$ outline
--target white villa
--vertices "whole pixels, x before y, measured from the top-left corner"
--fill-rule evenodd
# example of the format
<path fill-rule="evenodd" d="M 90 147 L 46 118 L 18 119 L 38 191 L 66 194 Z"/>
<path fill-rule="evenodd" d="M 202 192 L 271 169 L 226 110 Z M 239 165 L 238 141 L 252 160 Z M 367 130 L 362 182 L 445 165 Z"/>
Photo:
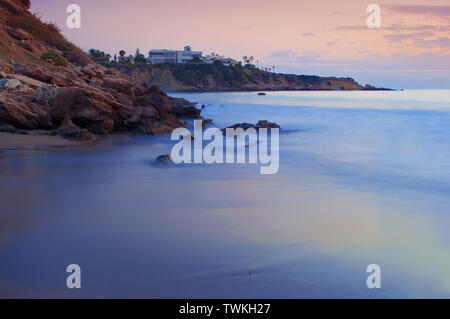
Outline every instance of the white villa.
<path fill-rule="evenodd" d="M 183 51 L 171 50 L 165 50 L 167 49 L 159 50 L 153 50 L 149 51 L 149 56 L 147 60 L 148 64 L 152 64 L 170 63 L 177 64 L 184 64 L 196 62 L 201 62 L 203 52 L 199 51 L 192 51 L 192 48 L 189 46 L 185 46 Z"/>
<path fill-rule="evenodd" d="M 211 55 L 206 55 L 206 56 L 202 58 L 203 62 L 207 64 L 212 64 L 216 61 L 218 61 L 222 63 L 227 66 L 233 66 L 237 64 L 238 62 L 237 60 L 213 53 L 209 54 Z"/>

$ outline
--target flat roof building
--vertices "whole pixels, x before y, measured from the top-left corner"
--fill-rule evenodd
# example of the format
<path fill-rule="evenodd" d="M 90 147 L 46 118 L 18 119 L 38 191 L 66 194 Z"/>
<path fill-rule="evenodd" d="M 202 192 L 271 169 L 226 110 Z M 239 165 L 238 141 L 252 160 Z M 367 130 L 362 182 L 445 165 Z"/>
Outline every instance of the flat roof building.
<path fill-rule="evenodd" d="M 185 46 L 183 51 L 173 50 L 165 50 L 167 49 L 159 50 L 153 50 L 149 51 L 149 56 L 147 60 L 149 64 L 159 64 L 163 63 L 182 64 L 193 63 L 201 61 L 202 53 L 204 52 L 198 51 L 192 51 L 192 48 L 189 46 Z"/>

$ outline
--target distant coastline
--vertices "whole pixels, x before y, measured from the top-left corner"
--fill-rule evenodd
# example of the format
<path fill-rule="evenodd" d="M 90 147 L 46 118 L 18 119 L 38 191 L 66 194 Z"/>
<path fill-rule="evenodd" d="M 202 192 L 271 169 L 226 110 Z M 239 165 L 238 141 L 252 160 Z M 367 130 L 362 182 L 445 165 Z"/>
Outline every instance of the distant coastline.
<path fill-rule="evenodd" d="M 264 71 L 249 65 L 245 66 L 240 65 L 226 66 L 219 62 L 211 65 L 193 64 L 159 64 L 155 65 L 143 64 L 117 64 L 113 66 L 122 73 L 132 78 L 138 83 L 150 86 L 158 83 L 162 90 L 169 92 L 225 92 L 260 91 L 356 91 L 393 90 L 386 88 L 380 88 L 369 85 L 363 86 L 351 78 L 323 77 L 311 75 L 280 74 Z"/>

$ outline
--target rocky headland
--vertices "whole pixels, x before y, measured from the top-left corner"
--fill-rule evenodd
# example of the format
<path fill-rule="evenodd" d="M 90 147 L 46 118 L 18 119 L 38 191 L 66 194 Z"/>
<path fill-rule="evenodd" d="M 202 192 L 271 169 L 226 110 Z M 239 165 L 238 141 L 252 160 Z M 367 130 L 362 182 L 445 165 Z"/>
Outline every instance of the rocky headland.
<path fill-rule="evenodd" d="M 137 82 L 113 68 L 107 68 L 98 64 L 87 54 L 65 39 L 55 25 L 45 23 L 28 11 L 30 4 L 28 0 L 0 0 L 0 132 L 25 134 L 32 132 L 43 132 L 40 134 L 56 135 L 75 140 L 92 140 L 95 135 L 105 135 L 117 132 L 129 132 L 154 135 L 169 133 L 175 128 L 185 125 L 181 118 L 199 118 L 201 111 L 184 99 L 171 98 L 156 85 L 151 86 Z"/>
<path fill-rule="evenodd" d="M 250 65 L 244 65 L 226 66 L 218 62 L 213 64 L 188 64 L 184 65 L 172 64 L 160 64 L 152 65 L 136 63 L 132 65 L 128 64 L 107 64 L 118 69 L 122 73 L 132 78 L 138 83 L 149 85 L 158 83 L 163 90 L 170 92 L 216 92 L 239 91 L 267 91 L 332 90 L 343 91 L 366 90 L 388 90 L 368 85 L 361 85 L 351 78 L 323 77 L 308 75 L 280 74 L 262 70 Z"/>

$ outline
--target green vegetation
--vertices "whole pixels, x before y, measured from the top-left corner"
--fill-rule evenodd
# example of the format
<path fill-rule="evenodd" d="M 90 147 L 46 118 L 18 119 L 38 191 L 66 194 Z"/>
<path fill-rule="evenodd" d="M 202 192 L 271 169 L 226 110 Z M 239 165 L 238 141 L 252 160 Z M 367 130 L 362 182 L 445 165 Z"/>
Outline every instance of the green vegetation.
<path fill-rule="evenodd" d="M 58 52 L 51 50 L 41 55 L 41 59 L 45 60 L 49 60 L 53 63 L 58 66 L 67 66 L 69 62 L 69 61 Z"/>
<path fill-rule="evenodd" d="M 141 50 L 137 49 L 135 54 L 134 61 L 136 63 L 145 63 L 143 64 L 147 63 L 147 61 L 144 55 L 140 53 L 140 51 Z"/>
<path fill-rule="evenodd" d="M 111 54 L 107 54 L 103 51 L 98 50 L 94 49 L 90 49 L 89 52 L 89 53 L 95 61 L 99 62 L 100 63 L 105 62 L 109 62 L 111 58 Z"/>

